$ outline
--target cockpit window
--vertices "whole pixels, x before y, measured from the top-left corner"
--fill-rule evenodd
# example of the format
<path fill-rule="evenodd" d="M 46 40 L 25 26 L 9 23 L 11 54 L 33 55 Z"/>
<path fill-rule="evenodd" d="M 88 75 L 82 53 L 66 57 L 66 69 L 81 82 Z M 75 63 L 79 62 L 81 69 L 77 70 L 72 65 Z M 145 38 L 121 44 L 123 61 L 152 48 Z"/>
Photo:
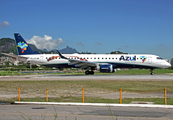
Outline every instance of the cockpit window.
<path fill-rule="evenodd" d="M 162 60 L 162 58 L 161 57 L 157 57 L 157 59 Z"/>

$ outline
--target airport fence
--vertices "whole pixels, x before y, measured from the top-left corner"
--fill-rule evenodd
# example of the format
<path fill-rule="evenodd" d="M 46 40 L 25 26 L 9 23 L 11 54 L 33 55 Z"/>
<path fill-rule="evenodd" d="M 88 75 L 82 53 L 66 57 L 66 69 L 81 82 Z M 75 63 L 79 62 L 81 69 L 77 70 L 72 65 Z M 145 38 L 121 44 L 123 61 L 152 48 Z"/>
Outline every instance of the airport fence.
<path fill-rule="evenodd" d="M 55 90 L 46 89 L 40 92 L 36 93 L 37 92 L 31 93 L 25 91 L 20 88 L 19 87 L 18 96 L 18 101 L 21 101 L 21 98 L 32 98 L 39 97 L 45 100 L 47 101 L 45 102 L 49 102 L 49 98 L 55 98 L 65 96 L 74 96 L 77 98 L 79 98 L 78 101 L 67 101 L 70 102 L 85 102 L 85 98 L 90 97 L 94 99 L 98 97 L 112 99 L 118 98 L 120 104 L 124 103 L 128 103 L 128 100 L 131 101 L 134 99 L 138 104 L 147 104 L 144 102 L 149 102 L 151 101 L 146 101 L 145 97 L 146 98 L 162 98 L 162 100 L 164 100 L 163 104 L 167 105 L 167 103 L 169 100 L 169 98 L 172 102 L 173 95 L 173 90 L 165 88 L 164 89 L 160 89 L 152 91 L 132 91 L 126 90 L 121 88 L 117 90 L 109 92 L 98 92 L 92 91 L 85 89 L 84 88 L 74 92 L 70 92 L 66 93 L 62 92 L 62 93 Z M 135 98 L 138 98 L 137 101 L 136 100 Z M 168 104 L 173 104 L 171 101 L 171 103 Z M 114 102 L 117 103 L 117 101 Z M 136 103 L 134 102 L 133 102 L 134 104 Z M 115 98 L 113 97 L 116 96 Z M 55 101 L 58 102 L 60 101 Z M 50 94 L 51 92 L 51 96 Z M 62 100 L 61 102 L 63 102 Z"/>

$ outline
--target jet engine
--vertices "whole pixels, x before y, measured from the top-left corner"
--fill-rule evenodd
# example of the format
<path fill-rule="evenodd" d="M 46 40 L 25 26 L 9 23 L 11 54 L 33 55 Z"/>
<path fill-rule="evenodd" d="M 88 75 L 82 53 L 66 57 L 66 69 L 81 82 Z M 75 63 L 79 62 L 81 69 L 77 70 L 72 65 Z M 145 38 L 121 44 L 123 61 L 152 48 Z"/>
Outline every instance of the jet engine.
<path fill-rule="evenodd" d="M 115 69 L 114 71 L 113 65 L 109 64 L 104 64 L 106 65 L 99 65 L 97 68 L 98 71 L 105 73 L 112 73 L 117 71 Z"/>

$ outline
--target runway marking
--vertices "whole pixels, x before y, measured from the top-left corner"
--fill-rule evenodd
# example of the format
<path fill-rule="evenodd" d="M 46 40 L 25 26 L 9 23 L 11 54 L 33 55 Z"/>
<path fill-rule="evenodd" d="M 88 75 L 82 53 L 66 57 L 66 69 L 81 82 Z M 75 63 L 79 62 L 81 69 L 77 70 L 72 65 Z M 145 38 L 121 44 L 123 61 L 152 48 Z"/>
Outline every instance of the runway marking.
<path fill-rule="evenodd" d="M 18 101 L 14 101 L 15 104 L 30 104 L 45 105 L 67 105 L 82 106 L 104 106 L 108 107 L 106 106 L 121 107 L 135 107 L 150 108 L 166 108 L 164 109 L 171 108 L 172 110 L 173 106 L 173 105 L 153 105 L 147 104 L 149 105 L 145 104 L 115 104 L 99 103 L 81 103 L 65 102 L 26 102 Z"/>
<path fill-rule="evenodd" d="M 43 116 L 41 115 L 48 116 L 55 116 L 55 115 L 63 117 L 69 117 L 67 116 L 76 117 L 93 117 L 97 118 L 98 116 L 98 118 L 103 117 L 108 118 L 112 117 L 112 118 L 116 117 L 117 118 L 123 118 L 126 119 L 124 118 L 135 119 L 140 119 L 138 118 L 142 119 L 147 120 L 145 119 L 158 120 L 173 120 L 171 119 L 167 119 L 159 118 L 155 118 L 143 117 L 137 116 L 139 117 L 127 117 L 113 116 L 108 116 L 94 115 L 72 115 L 60 114 L 54 113 L 56 114 L 44 114 L 40 113 L 42 114 L 28 113 L 0 113 L 2 115 L 21 115 L 19 116 L 23 115 L 36 116 Z"/>
<path fill-rule="evenodd" d="M 0 78 L 8 77 L 12 77 L 10 76 L 0 76 Z"/>

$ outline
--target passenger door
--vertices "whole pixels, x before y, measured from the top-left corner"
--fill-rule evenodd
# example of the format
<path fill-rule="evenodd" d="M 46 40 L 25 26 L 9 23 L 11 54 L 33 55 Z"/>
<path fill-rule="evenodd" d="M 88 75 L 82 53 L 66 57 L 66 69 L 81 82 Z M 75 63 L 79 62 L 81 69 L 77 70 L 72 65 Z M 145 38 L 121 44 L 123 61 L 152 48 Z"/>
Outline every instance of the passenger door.
<path fill-rule="evenodd" d="M 150 55 L 148 58 L 148 63 L 151 64 L 152 62 L 152 57 Z"/>

